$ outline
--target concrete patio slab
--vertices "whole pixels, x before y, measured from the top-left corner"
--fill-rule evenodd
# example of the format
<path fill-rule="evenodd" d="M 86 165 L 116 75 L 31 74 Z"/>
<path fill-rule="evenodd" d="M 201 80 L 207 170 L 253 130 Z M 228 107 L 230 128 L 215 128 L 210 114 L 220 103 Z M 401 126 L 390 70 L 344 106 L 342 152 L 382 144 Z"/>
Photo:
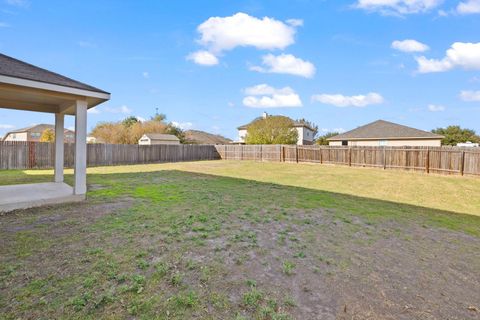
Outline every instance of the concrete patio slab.
<path fill-rule="evenodd" d="M 62 182 L 51 182 L 49 183 L 23 184 L 15 185 L 0 186 L 0 212 L 6 212 L 18 209 L 23 209 L 45 205 L 82 201 L 86 198 L 85 194 L 78 195 L 74 195 L 74 191 L 72 187 Z"/>

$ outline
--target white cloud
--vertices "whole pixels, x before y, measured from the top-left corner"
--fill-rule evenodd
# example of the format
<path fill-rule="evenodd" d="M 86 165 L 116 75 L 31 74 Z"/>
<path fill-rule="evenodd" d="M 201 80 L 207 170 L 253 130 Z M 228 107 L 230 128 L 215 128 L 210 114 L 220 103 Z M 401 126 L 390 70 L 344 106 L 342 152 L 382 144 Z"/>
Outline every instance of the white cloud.
<path fill-rule="evenodd" d="M 439 72 L 444 72 L 458 67 L 469 70 L 480 69 L 480 43 L 467 43 L 457 42 L 452 44 L 451 48 L 446 51 L 446 55 L 442 60 L 434 59 L 429 59 L 423 56 L 415 58 L 418 64 L 418 72 L 422 73 Z"/>
<path fill-rule="evenodd" d="M 282 49 L 294 43 L 295 28 L 273 18 L 265 17 L 262 20 L 244 13 L 239 13 L 228 17 L 212 17 L 197 27 L 197 31 L 202 35 L 198 42 L 216 52 L 220 52 L 233 49 L 239 46 L 252 46 L 261 49 Z"/>
<path fill-rule="evenodd" d="M 460 97 L 463 101 L 472 102 L 480 101 L 480 91 L 461 91 L 460 96 Z"/>
<path fill-rule="evenodd" d="M 286 20 L 287 23 L 292 26 L 295 27 L 303 26 L 304 22 L 302 19 L 290 19 Z"/>
<path fill-rule="evenodd" d="M 457 5 L 456 11 L 461 14 L 475 14 L 480 13 L 480 0 L 469 0 L 461 2 Z"/>
<path fill-rule="evenodd" d="M 356 107 L 364 107 L 369 105 L 380 104 L 384 103 L 384 98 L 380 94 L 376 93 L 369 93 L 365 95 L 346 96 L 341 94 L 320 94 L 312 96 L 312 101 L 316 101 L 324 104 L 328 104 L 333 105 L 337 107 L 347 107 L 351 106 Z"/>
<path fill-rule="evenodd" d="M 258 66 L 254 66 L 249 69 L 255 71 L 267 73 L 273 73 L 288 74 L 300 76 L 310 78 L 315 74 L 316 70 L 315 66 L 309 61 L 305 61 L 290 54 L 281 54 L 277 56 L 271 54 L 267 54 L 262 57 L 262 62 L 265 67 Z"/>
<path fill-rule="evenodd" d="M 252 87 L 248 87 L 244 89 L 244 93 L 247 95 L 264 95 L 283 94 L 289 94 L 294 93 L 293 89 L 289 87 L 285 87 L 281 89 L 277 89 L 273 87 L 266 84 L 260 84 Z"/>
<path fill-rule="evenodd" d="M 279 89 L 270 86 L 266 84 L 261 84 L 255 86 L 246 88 L 244 92 L 247 96 L 243 100 L 243 104 L 248 107 L 255 108 L 267 108 L 290 107 L 302 107 L 302 102 L 298 94 L 290 87 L 286 87 Z"/>
<path fill-rule="evenodd" d="M 16 127 L 14 125 L 6 124 L 0 124 L 0 129 L 12 129 Z"/>
<path fill-rule="evenodd" d="M 26 0 L 6 0 L 5 2 L 10 5 L 20 7 L 28 7 L 30 3 Z"/>
<path fill-rule="evenodd" d="M 145 71 L 143 72 L 142 73 L 142 77 L 146 79 L 148 79 L 150 77 L 149 72 Z"/>
<path fill-rule="evenodd" d="M 475 76 L 471 78 L 470 77 L 469 82 L 476 83 L 480 82 L 480 77 L 476 76 Z"/>
<path fill-rule="evenodd" d="M 444 10 L 438 10 L 438 16 L 443 17 L 444 17 L 448 16 L 448 13 Z"/>
<path fill-rule="evenodd" d="M 346 130 L 343 128 L 332 128 L 334 129 L 326 128 L 322 128 L 319 130 L 323 133 L 333 133 L 335 132 L 340 133 L 344 133 Z"/>
<path fill-rule="evenodd" d="M 141 122 L 145 122 L 147 120 L 143 117 L 139 116 L 135 116 L 136 119 Z"/>
<path fill-rule="evenodd" d="M 230 101 L 226 104 L 230 107 L 235 107 L 235 103 L 234 103 Z"/>
<path fill-rule="evenodd" d="M 387 15 L 400 15 L 420 13 L 426 12 L 431 10 L 440 5 L 444 0 L 358 0 L 355 5 L 356 8 L 363 9 L 368 11 L 377 12 Z"/>
<path fill-rule="evenodd" d="M 9 23 L 4 22 L 0 22 L 0 28 L 7 28 L 11 26 L 8 24 Z"/>
<path fill-rule="evenodd" d="M 412 39 L 407 39 L 401 41 L 397 40 L 392 42 L 391 47 L 394 49 L 405 52 L 424 52 L 430 49 L 429 48 L 428 46 L 422 43 Z"/>
<path fill-rule="evenodd" d="M 77 41 L 77 45 L 84 48 L 93 48 L 97 47 L 96 44 L 92 43 L 93 42 L 84 41 L 80 40 L 82 41 Z"/>
<path fill-rule="evenodd" d="M 106 111 L 112 113 L 116 113 L 129 114 L 133 111 L 125 105 L 123 105 L 117 108 L 108 107 L 108 106 L 104 108 L 105 110 Z"/>
<path fill-rule="evenodd" d="M 193 123 L 189 122 L 181 122 L 171 121 L 172 125 L 183 130 L 187 130 L 192 128 L 193 127 Z"/>
<path fill-rule="evenodd" d="M 439 105 L 430 104 L 429 106 L 428 104 L 428 110 L 431 112 L 441 112 L 445 110 L 447 108 L 443 107 L 445 106 Z"/>
<path fill-rule="evenodd" d="M 201 50 L 192 53 L 187 56 L 187 60 L 190 60 L 200 65 L 209 66 L 217 65 L 219 62 L 217 57 L 208 51 Z"/>
<path fill-rule="evenodd" d="M 213 65 L 218 64 L 218 56 L 224 52 L 239 47 L 246 47 L 248 46 L 266 50 L 283 49 L 295 42 L 294 36 L 296 32 L 296 27 L 301 26 L 304 22 L 299 19 L 290 19 L 284 22 L 269 17 L 257 18 L 241 12 L 231 16 L 223 17 L 211 17 L 197 27 L 197 30 L 200 35 L 198 43 L 207 49 L 195 52 L 189 55 L 187 59 L 199 64 L 208 65 Z"/>

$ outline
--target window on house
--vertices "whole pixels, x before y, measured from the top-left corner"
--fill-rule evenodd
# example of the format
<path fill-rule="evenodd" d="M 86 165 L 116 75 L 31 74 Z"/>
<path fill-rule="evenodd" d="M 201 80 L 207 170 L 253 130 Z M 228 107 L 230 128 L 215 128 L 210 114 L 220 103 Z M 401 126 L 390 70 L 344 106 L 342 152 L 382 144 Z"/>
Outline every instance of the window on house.
<path fill-rule="evenodd" d="M 343 142 L 342 140 L 342 146 L 348 146 L 348 141 L 344 140 Z"/>

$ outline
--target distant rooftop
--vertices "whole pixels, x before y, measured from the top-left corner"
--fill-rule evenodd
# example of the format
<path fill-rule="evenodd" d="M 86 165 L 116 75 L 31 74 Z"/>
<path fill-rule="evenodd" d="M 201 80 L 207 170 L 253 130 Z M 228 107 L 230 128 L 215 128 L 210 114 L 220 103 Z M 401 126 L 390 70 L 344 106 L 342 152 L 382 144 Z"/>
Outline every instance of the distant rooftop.
<path fill-rule="evenodd" d="M 148 133 L 145 133 L 147 134 L 143 134 L 152 140 L 157 140 L 174 141 L 180 141 L 179 138 L 174 135 L 170 134 L 149 133 Z"/>
<path fill-rule="evenodd" d="M 36 66 L 30 64 L 2 54 L 0 54 L 0 75 L 5 76 L 40 82 L 57 85 L 79 89 L 108 94 L 107 92 L 86 84 L 61 75 Z"/>
<path fill-rule="evenodd" d="M 370 123 L 339 135 L 326 139 L 332 141 L 372 139 L 440 139 L 444 136 L 398 124 L 382 120 L 377 120 L 377 121 Z"/>
<path fill-rule="evenodd" d="M 240 130 L 247 130 L 248 126 L 255 122 L 256 121 L 263 119 L 264 119 L 267 117 L 273 116 L 274 115 L 270 115 L 265 112 L 264 111 L 263 115 L 256 118 L 249 123 L 238 127 L 237 129 Z M 313 131 L 316 131 L 312 127 L 305 123 L 301 122 L 291 119 L 293 122 L 293 126 L 296 127 L 304 127 L 309 129 Z"/>

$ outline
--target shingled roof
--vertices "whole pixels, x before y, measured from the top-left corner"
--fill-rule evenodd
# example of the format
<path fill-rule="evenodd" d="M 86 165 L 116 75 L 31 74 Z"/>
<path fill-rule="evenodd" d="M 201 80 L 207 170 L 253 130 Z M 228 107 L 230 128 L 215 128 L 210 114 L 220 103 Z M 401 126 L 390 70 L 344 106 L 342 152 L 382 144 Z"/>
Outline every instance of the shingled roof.
<path fill-rule="evenodd" d="M 440 139 L 444 136 L 429 132 L 394 123 L 382 120 L 377 120 L 377 121 L 370 123 L 347 132 L 327 139 L 329 141 L 359 140 L 382 139 Z"/>
<path fill-rule="evenodd" d="M 151 133 L 146 133 L 144 135 L 152 140 L 156 140 L 175 141 L 180 141 L 179 138 L 174 135 L 170 134 Z"/>
<path fill-rule="evenodd" d="M 310 129 L 311 131 L 315 131 L 315 129 L 303 122 L 301 122 L 291 119 L 293 122 L 293 127 L 304 127 Z M 247 130 L 249 125 L 250 125 L 256 121 L 264 119 L 264 117 L 260 116 L 251 121 L 250 123 L 242 125 L 236 128 L 239 130 Z M 269 117 L 273 115 L 268 115 Z"/>
<path fill-rule="evenodd" d="M 68 87 L 85 90 L 102 93 L 109 93 L 94 87 L 61 75 L 27 63 L 2 54 L 0 54 L 0 75 L 28 80 L 36 81 L 46 83 Z"/>

